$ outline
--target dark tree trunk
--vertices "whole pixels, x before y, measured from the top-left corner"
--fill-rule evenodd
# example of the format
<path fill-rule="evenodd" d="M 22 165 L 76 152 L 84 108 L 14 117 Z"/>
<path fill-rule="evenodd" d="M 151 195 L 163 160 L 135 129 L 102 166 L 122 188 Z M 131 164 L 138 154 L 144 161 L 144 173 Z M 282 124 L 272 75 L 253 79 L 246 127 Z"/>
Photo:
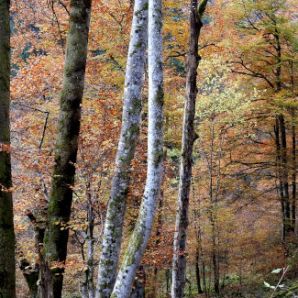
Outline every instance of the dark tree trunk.
<path fill-rule="evenodd" d="M 290 200 L 289 193 L 288 172 L 288 167 L 287 146 L 287 134 L 286 129 L 285 120 L 283 115 L 279 115 L 278 118 L 280 130 L 281 143 L 281 152 L 282 172 L 282 177 L 281 177 L 283 185 L 284 190 L 285 206 L 285 216 L 287 220 L 287 225 L 286 227 L 287 231 L 291 231 L 290 212 Z"/>
<path fill-rule="evenodd" d="M 37 283 L 39 278 L 39 267 L 37 266 L 32 267 L 30 263 L 25 259 L 22 259 L 20 262 L 20 268 L 22 272 L 28 286 L 30 294 L 30 298 L 37 298 L 38 296 L 38 287 Z"/>
<path fill-rule="evenodd" d="M 14 298 L 16 294 L 15 293 L 15 240 L 13 218 L 13 207 L 11 187 L 12 187 L 10 148 L 10 122 L 9 118 L 10 102 L 10 15 L 9 11 L 10 5 L 10 0 L 0 0 L 0 297 L 7 298 Z"/>
<path fill-rule="evenodd" d="M 62 290 L 64 267 L 67 254 L 68 230 L 66 226 L 70 217 L 73 192 L 72 188 L 74 184 L 75 172 L 75 166 L 77 155 L 81 113 L 81 104 L 83 95 L 85 71 L 87 55 L 88 37 L 91 6 L 91 0 L 71 0 L 70 25 L 67 40 L 67 49 L 65 61 L 63 87 L 60 102 L 60 112 L 58 126 L 58 136 L 56 146 L 54 172 L 52 178 L 52 186 L 48 210 L 48 221 L 44 241 L 44 267 L 42 271 L 42 276 L 45 283 L 43 286 L 43 297 L 52 298 L 60 298 Z"/>
<path fill-rule="evenodd" d="M 196 278 L 198 294 L 202 294 L 203 292 L 203 290 L 201 284 L 201 280 L 200 263 L 200 255 L 198 247 L 196 250 L 196 256 L 195 260 L 196 259 L 195 263 L 196 273 Z"/>
<path fill-rule="evenodd" d="M 136 276 L 132 291 L 130 298 L 145 298 L 146 277 L 146 275 L 145 268 L 142 266 L 140 266 Z"/>
<path fill-rule="evenodd" d="M 216 294 L 219 294 L 220 290 L 220 274 L 219 270 L 218 253 L 218 241 L 217 232 L 216 221 L 214 217 L 213 211 L 212 209 L 210 218 L 212 229 L 212 250 L 211 254 L 212 262 L 213 276 L 213 280 L 214 290 Z"/>
<path fill-rule="evenodd" d="M 285 242 L 290 233 L 294 230 L 293 228 L 293 224 L 291 221 L 291 209 L 290 201 L 288 176 L 289 176 L 288 170 L 287 143 L 287 134 L 284 115 L 279 113 L 276 117 L 276 139 L 276 145 L 277 156 L 279 183 L 279 189 L 282 207 L 283 221 L 283 241 Z M 276 22 L 276 18 L 277 17 L 273 16 L 272 20 L 275 30 L 273 35 L 275 40 L 276 62 L 276 66 L 274 71 L 275 77 L 275 92 L 277 93 L 282 90 L 282 81 L 281 77 L 282 73 L 282 48 L 280 38 L 280 33 Z"/>
<path fill-rule="evenodd" d="M 183 297 L 185 282 L 186 258 L 185 254 L 188 222 L 188 216 L 189 198 L 192 170 L 192 158 L 193 146 L 195 138 L 194 122 L 197 91 L 197 69 L 200 59 L 198 52 L 198 43 L 201 29 L 203 24 L 201 19 L 206 7 L 208 1 L 204 0 L 198 5 L 198 0 L 191 0 L 190 3 L 189 31 L 190 29 L 189 46 L 189 52 L 187 58 L 186 98 L 184 112 L 183 128 L 182 147 L 182 153 L 180 167 L 180 176 L 178 200 L 178 205 L 176 219 L 173 254 L 172 277 L 172 297 L 174 298 Z"/>
<path fill-rule="evenodd" d="M 33 212 L 29 211 L 28 210 L 26 214 L 33 225 L 35 242 L 35 251 L 38 257 L 36 261 L 33 265 L 29 263 L 26 259 L 22 259 L 20 263 L 20 268 L 27 283 L 30 293 L 30 298 L 35 298 L 39 297 L 38 281 L 40 277 L 40 268 L 42 260 L 42 254 L 41 250 L 43 245 L 44 235 L 47 216 L 46 208 L 41 210 L 41 208 L 36 210 Z"/>
<path fill-rule="evenodd" d="M 283 233 L 282 237 L 284 242 L 285 242 L 289 235 L 294 229 L 293 221 L 292 223 L 291 218 L 291 210 L 289 190 L 288 175 L 289 177 L 288 170 L 287 143 L 286 134 L 286 130 L 284 117 L 281 113 L 276 117 L 275 132 L 276 152 L 277 166 L 277 175 L 279 183 L 278 187 L 281 203 L 282 213 Z"/>
<path fill-rule="evenodd" d="M 88 224 L 87 231 L 87 240 L 86 238 L 87 244 L 87 269 L 85 272 L 85 278 L 82 287 L 82 293 L 84 293 L 83 298 L 94 298 L 95 296 L 94 272 L 95 267 L 94 260 L 94 245 L 95 239 L 94 239 L 95 217 L 95 211 L 93 207 L 92 200 L 90 192 L 90 184 L 88 187 L 87 196 L 88 200 L 87 205 L 87 220 Z"/>
<path fill-rule="evenodd" d="M 295 111 L 292 111 L 292 164 L 291 168 L 292 176 L 291 174 L 292 180 L 291 186 L 292 188 L 292 201 L 291 199 L 292 207 L 291 209 L 292 213 L 291 218 L 293 227 L 295 231 L 296 221 L 296 192 L 297 194 L 296 181 L 297 177 L 296 170 L 296 132 L 295 115 Z"/>
<path fill-rule="evenodd" d="M 170 297 L 170 290 L 171 274 L 170 269 L 166 269 L 165 273 L 166 283 L 166 297 Z"/>

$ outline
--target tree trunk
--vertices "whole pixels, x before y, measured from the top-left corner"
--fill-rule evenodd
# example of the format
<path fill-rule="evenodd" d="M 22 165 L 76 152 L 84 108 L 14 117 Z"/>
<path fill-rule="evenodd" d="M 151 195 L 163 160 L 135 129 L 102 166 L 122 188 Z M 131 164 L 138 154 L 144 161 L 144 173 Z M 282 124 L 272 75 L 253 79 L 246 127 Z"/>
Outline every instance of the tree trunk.
<path fill-rule="evenodd" d="M 171 273 L 170 269 L 166 269 L 165 271 L 166 285 L 166 298 L 170 297 L 170 289 L 171 277 Z"/>
<path fill-rule="evenodd" d="M 195 262 L 196 272 L 196 278 L 197 288 L 198 294 L 202 294 L 203 292 L 201 284 L 201 280 L 200 265 L 200 260 L 199 262 L 200 258 L 199 250 L 197 247 L 196 252 Z"/>
<path fill-rule="evenodd" d="M 286 132 L 284 117 L 282 114 L 276 116 L 276 123 L 274 129 L 275 133 L 276 151 L 276 161 L 277 175 L 279 183 L 278 188 L 281 202 L 282 216 L 282 234 L 283 242 L 285 242 L 290 232 L 293 231 L 293 227 L 291 221 L 290 199 L 289 194 L 288 171 L 287 149 Z"/>
<path fill-rule="evenodd" d="M 156 249 L 160 248 L 158 247 L 160 243 L 162 230 L 163 226 L 163 205 L 164 195 L 163 190 L 161 187 L 160 196 L 158 210 L 157 222 L 156 233 L 155 232 L 156 239 L 155 244 L 156 248 L 154 249 Z M 158 289 L 159 291 L 158 284 L 158 274 L 159 270 L 157 266 L 154 266 L 153 271 L 153 283 L 152 287 L 153 297 L 157 297 Z M 163 182 L 164 180 L 164 174 L 163 176 Z"/>
<path fill-rule="evenodd" d="M 67 51 L 65 60 L 64 77 L 62 93 L 60 99 L 60 112 L 58 124 L 58 135 L 55 153 L 55 159 L 54 172 L 52 178 L 52 186 L 48 210 L 48 221 L 44 241 L 44 266 L 42 274 L 45 281 L 43 288 L 43 297 L 52 298 L 57 298 L 61 297 L 64 269 L 67 253 L 68 231 L 67 225 L 70 217 L 73 192 L 72 188 L 74 184 L 75 174 L 75 165 L 77 156 L 79 132 L 80 128 L 81 108 L 84 86 L 85 71 L 87 56 L 88 37 L 91 7 L 91 0 L 71 0 L 70 26 L 67 39 Z"/>
<path fill-rule="evenodd" d="M 137 143 L 141 118 L 142 103 L 141 94 L 143 83 L 145 59 L 145 54 L 147 43 L 148 0 L 137 0 L 135 2 L 133 19 L 132 24 L 126 71 L 124 95 L 124 102 L 122 120 L 122 125 L 116 160 L 116 164 L 107 211 L 102 242 L 102 248 L 99 265 L 98 277 L 96 295 L 97 298 L 109 298 L 115 283 L 121 245 L 123 224 L 130 177 L 131 162 L 134 157 L 135 149 Z"/>
<path fill-rule="evenodd" d="M 285 208 L 285 212 L 286 230 L 287 234 L 291 232 L 292 231 L 292 227 L 290 209 L 290 197 L 289 192 L 288 173 L 287 140 L 287 136 L 285 120 L 283 115 L 278 115 L 278 118 L 280 130 L 280 134 L 281 156 L 281 177 L 283 186 L 284 196 Z"/>
<path fill-rule="evenodd" d="M 95 241 L 94 236 L 95 218 L 95 214 L 93 206 L 92 198 L 90 190 L 90 183 L 88 182 L 86 194 L 87 200 L 87 221 L 88 223 L 86 239 L 87 243 L 87 267 L 84 273 L 84 280 L 82 284 L 82 294 L 83 298 L 95 298 L 94 273 L 94 243 Z M 84 253 L 84 247 L 83 249 L 83 255 Z"/>
<path fill-rule="evenodd" d="M 40 268 L 42 260 L 42 251 L 41 251 L 43 243 L 46 223 L 47 217 L 47 209 L 39 208 L 32 211 L 27 210 L 26 214 L 27 216 L 33 226 L 34 232 L 35 248 L 35 252 L 37 255 L 37 259 L 33 265 L 29 263 L 25 258 L 20 261 L 20 268 L 27 283 L 30 293 L 30 298 L 37 298 L 39 295 L 38 281 L 40 277 Z"/>
<path fill-rule="evenodd" d="M 290 198 L 289 194 L 288 169 L 287 146 L 287 137 L 286 133 L 285 119 L 283 114 L 278 114 L 276 117 L 276 136 L 280 138 L 276 142 L 277 146 L 276 146 L 279 171 L 279 183 L 280 195 L 282 203 L 283 221 L 283 240 L 285 243 L 289 234 L 293 231 L 293 227 L 291 221 Z M 273 15 L 274 34 L 273 34 L 275 42 L 276 60 L 276 65 L 274 73 L 275 75 L 275 92 L 277 93 L 282 90 L 282 48 L 280 38 L 280 33 L 276 21 L 276 17 L 277 16 Z"/>
<path fill-rule="evenodd" d="M 198 52 L 198 43 L 201 29 L 203 25 L 201 18 L 205 10 L 208 0 L 203 0 L 198 7 L 198 0 L 190 0 L 190 26 L 189 49 L 189 53 L 187 59 L 186 98 L 184 112 L 182 146 L 182 151 L 180 167 L 180 176 L 178 200 L 178 205 L 175 230 L 173 254 L 172 277 L 172 297 L 174 298 L 183 297 L 185 282 L 186 258 L 185 254 L 188 222 L 188 214 L 189 198 L 192 170 L 192 157 L 193 145 L 195 138 L 194 122 L 197 91 L 197 69 L 200 59 Z"/>
<path fill-rule="evenodd" d="M 218 246 L 216 232 L 217 234 L 215 222 L 213 215 L 211 215 L 212 217 L 211 223 L 212 227 L 212 260 L 213 274 L 214 290 L 217 295 L 219 294 L 220 290 L 220 280 L 219 271 L 218 252 Z M 211 211 L 212 213 L 214 212 L 212 211 Z"/>
<path fill-rule="evenodd" d="M 11 187 L 12 187 L 11 167 L 10 148 L 10 83 L 10 15 L 9 11 L 10 5 L 10 0 L 0 0 L 0 297 L 7 298 L 14 298 L 16 294 L 15 293 L 15 240 L 13 218 L 13 207 Z"/>
<path fill-rule="evenodd" d="M 200 219 L 200 209 L 198 213 L 195 212 L 195 219 L 194 217 L 195 223 L 198 219 L 198 227 L 196 224 L 196 236 L 197 234 L 196 241 L 196 253 L 195 260 L 196 274 L 196 278 L 198 294 L 202 294 L 203 292 L 203 290 L 201 284 L 201 279 L 202 279 L 201 275 L 200 264 L 200 260 L 202 256 L 202 247 L 201 238 Z M 199 208 L 201 207 L 199 206 L 198 206 Z"/>
<path fill-rule="evenodd" d="M 31 267 L 30 263 L 25 259 L 22 259 L 20 262 L 20 270 L 21 270 L 26 281 L 29 289 L 30 294 L 30 298 L 37 298 L 38 296 L 38 287 L 37 283 L 39 278 L 39 267 L 37 266 Z"/>
<path fill-rule="evenodd" d="M 292 188 L 292 206 L 291 210 L 292 212 L 291 219 L 293 228 L 295 232 L 296 222 L 296 191 L 297 193 L 296 186 L 296 179 L 297 177 L 296 170 L 296 131 L 295 116 L 295 112 L 293 109 L 292 114 L 292 169 L 291 167 L 292 176 L 291 174 L 292 180 L 291 186 Z"/>
<path fill-rule="evenodd" d="M 132 292 L 130 296 L 130 298 L 145 298 L 146 278 L 146 274 L 144 266 L 140 266 L 136 275 L 136 276 L 133 287 Z"/>
<path fill-rule="evenodd" d="M 162 0 L 149 0 L 149 40 L 148 44 L 149 84 L 148 126 L 148 152 L 147 177 L 145 189 L 136 226 L 132 235 L 125 256 L 124 261 L 119 272 L 112 295 L 112 297 L 126 298 L 130 296 L 132 284 L 148 241 L 151 231 L 162 180 L 163 166 L 163 74 L 162 51 Z"/>

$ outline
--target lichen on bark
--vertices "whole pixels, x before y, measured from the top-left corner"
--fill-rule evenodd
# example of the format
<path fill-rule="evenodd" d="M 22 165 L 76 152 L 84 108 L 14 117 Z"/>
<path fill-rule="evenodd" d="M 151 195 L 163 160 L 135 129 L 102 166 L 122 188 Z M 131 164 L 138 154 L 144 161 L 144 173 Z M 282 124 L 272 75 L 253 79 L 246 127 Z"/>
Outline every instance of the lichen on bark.
<path fill-rule="evenodd" d="M 143 83 L 145 59 L 145 54 L 147 43 L 147 0 L 136 0 L 134 10 L 126 69 L 122 121 L 122 125 L 116 158 L 116 163 L 108 205 L 103 237 L 102 244 L 102 248 L 99 265 L 98 278 L 96 294 L 96 298 L 105 298 L 110 297 L 115 282 L 116 276 L 122 237 L 122 230 L 130 177 L 130 172 L 131 162 L 134 157 L 135 150 L 138 138 L 141 119 L 142 102 L 141 98 L 141 94 Z"/>
<path fill-rule="evenodd" d="M 126 298 L 130 296 L 133 282 L 149 239 L 156 209 L 156 205 L 160 190 L 163 168 L 163 75 L 162 52 L 162 4 L 160 0 L 149 0 L 148 19 L 148 38 L 149 92 L 148 117 L 148 151 L 147 174 L 145 189 L 138 219 L 125 254 L 125 257 L 118 274 L 116 282 L 111 297 Z"/>

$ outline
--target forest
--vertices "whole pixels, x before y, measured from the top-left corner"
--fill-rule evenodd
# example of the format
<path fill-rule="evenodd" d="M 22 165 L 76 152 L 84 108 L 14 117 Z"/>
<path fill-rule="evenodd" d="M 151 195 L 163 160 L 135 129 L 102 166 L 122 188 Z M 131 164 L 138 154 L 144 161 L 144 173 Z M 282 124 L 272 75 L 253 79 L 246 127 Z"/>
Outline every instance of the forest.
<path fill-rule="evenodd" d="M 0 298 L 237 298 L 298 298 L 298 201 L 297 192 L 298 144 L 298 0 L 0 0 Z"/>

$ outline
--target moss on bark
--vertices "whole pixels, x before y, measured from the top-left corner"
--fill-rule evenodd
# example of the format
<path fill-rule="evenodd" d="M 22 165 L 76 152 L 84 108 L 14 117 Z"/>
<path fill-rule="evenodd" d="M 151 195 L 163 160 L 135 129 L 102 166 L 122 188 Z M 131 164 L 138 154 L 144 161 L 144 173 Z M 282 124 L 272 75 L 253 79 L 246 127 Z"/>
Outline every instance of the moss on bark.
<path fill-rule="evenodd" d="M 58 134 L 56 146 L 54 172 L 52 178 L 52 186 L 48 211 L 48 221 L 44 241 L 44 263 L 45 267 L 42 271 L 43 279 L 46 283 L 42 285 L 43 291 L 43 297 L 61 297 L 64 268 L 67 253 L 68 229 L 60 229 L 68 223 L 70 217 L 72 200 L 73 193 L 72 188 L 74 184 L 75 174 L 75 166 L 77 155 L 81 115 L 81 105 L 84 87 L 85 70 L 87 57 L 88 37 L 91 6 L 91 0 L 71 0 L 70 26 L 67 39 L 67 49 L 64 73 L 63 88 L 60 99 L 60 112 L 58 124 Z"/>

